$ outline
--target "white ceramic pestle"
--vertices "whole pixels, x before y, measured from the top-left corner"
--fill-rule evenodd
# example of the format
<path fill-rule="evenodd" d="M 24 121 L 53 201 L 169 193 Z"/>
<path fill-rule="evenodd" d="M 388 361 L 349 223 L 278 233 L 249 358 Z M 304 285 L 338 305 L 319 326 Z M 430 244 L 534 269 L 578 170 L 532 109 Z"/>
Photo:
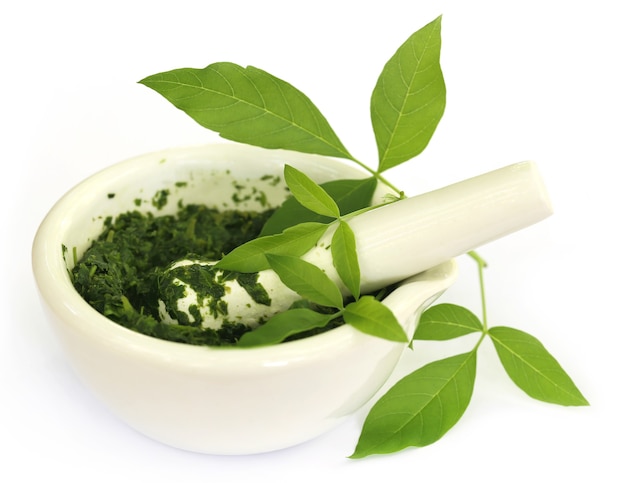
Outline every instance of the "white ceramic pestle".
<path fill-rule="evenodd" d="M 347 221 L 355 234 L 360 269 L 362 294 L 371 292 L 407 278 L 494 240 L 529 226 L 549 216 L 553 210 L 543 182 L 534 162 L 521 162 L 462 181 L 431 192 L 388 204 L 355 216 Z M 236 281 L 225 282 L 227 289 L 223 300 L 228 307 L 226 315 L 212 315 L 208 309 L 201 310 L 204 326 L 216 328 L 226 319 L 254 326 L 260 321 L 289 308 L 300 297 L 284 285 L 273 271 L 266 270 L 259 273 L 259 282 L 264 286 L 272 301 L 270 305 L 257 305 Z M 327 248 L 334 231 L 332 225 L 317 245 L 302 257 L 325 271 L 330 278 L 342 287 L 340 279 L 333 265 L 330 252 Z M 187 295 L 178 301 L 178 311 L 188 311 L 189 305 L 208 306 L 210 301 L 197 300 L 196 292 L 188 286 Z M 177 322 L 167 315 L 166 307 L 162 304 L 161 317 L 166 322 Z M 210 271 L 210 264 L 184 260 L 183 264 L 197 263 Z M 171 283 L 181 283 L 174 278 Z"/>

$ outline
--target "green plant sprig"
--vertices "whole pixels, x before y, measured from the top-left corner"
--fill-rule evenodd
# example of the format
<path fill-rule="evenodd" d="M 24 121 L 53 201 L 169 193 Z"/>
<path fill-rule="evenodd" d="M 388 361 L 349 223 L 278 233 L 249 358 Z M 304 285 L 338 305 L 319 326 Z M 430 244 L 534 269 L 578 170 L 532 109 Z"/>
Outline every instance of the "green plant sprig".
<path fill-rule="evenodd" d="M 429 307 L 422 315 L 412 340 L 431 341 L 444 341 L 476 333 L 481 334 L 471 351 L 429 363 L 405 376 L 391 387 L 374 405 L 368 414 L 352 458 L 361 458 L 368 455 L 393 453 L 411 446 L 424 446 L 436 442 L 460 420 L 470 402 L 475 381 L 478 349 L 487 337 L 494 345 L 500 361 L 511 380 L 528 395 L 541 401 L 568 406 L 581 406 L 589 404 L 571 379 L 556 360 L 535 337 L 520 330 L 504 326 L 488 328 L 484 280 L 483 273 L 486 263 L 477 253 L 471 251 L 470 255 L 478 264 L 482 310 L 482 320 L 469 310 L 456 304 L 444 303 Z"/>
<path fill-rule="evenodd" d="M 277 148 L 348 159 L 363 168 L 369 176 L 356 180 L 336 180 L 319 185 L 291 166 L 285 167 L 285 180 L 293 196 L 283 203 L 265 225 L 260 237 L 230 252 L 218 263 L 225 269 L 244 272 L 272 268 L 286 285 L 303 297 L 303 302 L 267 321 L 264 325 L 241 338 L 240 346 L 280 343 L 290 336 L 328 325 L 339 316 L 358 329 L 376 336 L 411 343 L 393 315 L 376 296 L 360 294 L 358 261 L 353 234 L 346 220 L 351 214 L 371 208 L 373 193 L 379 183 L 385 184 L 397 199 L 404 198 L 404 191 L 391 184 L 382 173 L 414 158 L 428 145 L 442 117 L 446 103 L 446 88 L 440 64 L 441 36 L 441 16 L 411 35 L 397 50 L 385 65 L 374 87 L 370 102 L 370 116 L 378 150 L 378 166 L 372 169 L 351 155 L 320 111 L 306 95 L 288 83 L 258 68 L 225 62 L 214 63 L 202 69 L 183 68 L 153 75 L 139 81 L 160 94 L 203 126 L 230 140 L 271 149 Z M 425 446 L 439 440 L 462 416 L 470 401 L 475 381 L 478 350 L 484 339 L 490 339 L 507 374 L 527 395 L 542 401 L 563 405 L 588 405 L 587 401 L 561 366 L 536 338 L 519 330 L 504 326 L 488 327 L 483 273 L 486 263 L 476 252 L 469 252 L 478 265 L 482 312 L 481 319 L 464 307 L 447 303 L 432 306 L 422 314 L 412 340 L 447 340 L 472 334 L 480 334 L 474 348 L 468 352 L 429 363 L 403 378 L 375 403 L 367 417 L 352 458 L 395 452 L 410 446 Z M 353 300 L 346 304 L 341 289 L 325 273 L 299 258 L 318 243 L 328 229 L 335 229 L 330 246 L 335 268 Z"/>
<path fill-rule="evenodd" d="M 217 266 L 224 269 L 255 272 L 270 267 L 285 285 L 297 293 L 305 300 L 318 306 L 334 309 L 332 313 L 321 316 L 309 309 L 300 307 L 277 314 L 255 330 L 242 335 L 238 345 L 244 347 L 281 343 L 289 337 L 331 324 L 340 317 L 346 323 L 367 334 L 398 342 L 408 343 L 407 335 L 391 310 L 371 295 L 360 296 L 360 271 L 355 236 L 346 219 L 354 213 L 343 216 L 338 205 L 332 197 L 304 173 L 287 164 L 284 170 L 285 180 L 295 200 L 303 207 L 316 214 L 334 221 L 328 224 L 310 222 L 304 225 L 307 230 L 299 230 L 302 224 L 287 229 L 279 234 L 258 238 L 236 248 L 219 261 Z M 343 293 L 324 271 L 299 257 L 318 243 L 320 237 L 332 226 L 334 230 L 330 245 L 333 264 L 341 281 L 354 301 L 345 305 Z M 305 235 L 296 240 L 292 235 L 295 230 Z M 288 234 L 291 242 L 286 243 L 284 239 Z M 251 257 L 258 262 L 251 263 Z"/>

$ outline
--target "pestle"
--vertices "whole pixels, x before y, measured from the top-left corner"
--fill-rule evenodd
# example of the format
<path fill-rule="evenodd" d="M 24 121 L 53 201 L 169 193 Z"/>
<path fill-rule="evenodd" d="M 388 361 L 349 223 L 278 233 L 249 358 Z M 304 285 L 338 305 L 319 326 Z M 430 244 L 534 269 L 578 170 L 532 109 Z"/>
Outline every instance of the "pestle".
<path fill-rule="evenodd" d="M 357 215 L 347 220 L 355 235 L 361 275 L 361 292 L 368 293 L 397 282 L 540 221 L 553 212 L 544 184 L 534 162 L 520 162 L 430 192 L 384 205 Z M 272 270 L 260 271 L 258 281 L 268 293 L 271 303 L 266 305 L 255 302 L 236 280 L 223 280 L 223 272 L 212 267 L 214 262 L 183 260 L 174 263 L 161 279 L 161 294 L 176 292 L 176 298 L 164 295 L 159 302 L 161 319 L 166 323 L 182 323 L 201 324 L 206 327 L 219 328 L 225 320 L 242 323 L 254 327 L 261 321 L 287 309 L 300 297 L 284 285 Z M 304 255 L 303 259 L 321 268 L 339 286 L 344 287 L 333 265 L 328 246 L 335 228 L 332 224 L 317 245 Z M 217 288 L 224 287 L 222 291 L 206 290 L 190 282 L 189 276 L 191 272 L 201 275 L 201 279 Z"/>

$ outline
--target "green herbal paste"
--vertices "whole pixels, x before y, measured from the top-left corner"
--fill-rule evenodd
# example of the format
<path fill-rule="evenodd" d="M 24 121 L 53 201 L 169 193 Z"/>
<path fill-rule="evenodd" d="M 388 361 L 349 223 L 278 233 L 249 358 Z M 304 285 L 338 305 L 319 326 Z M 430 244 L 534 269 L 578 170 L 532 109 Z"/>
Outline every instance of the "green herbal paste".
<path fill-rule="evenodd" d="M 236 247 L 258 236 L 264 224 L 273 210 L 260 212 L 229 210 L 220 211 L 201 205 L 179 205 L 177 214 L 158 216 L 132 211 L 104 220 L 104 230 L 79 260 L 71 271 L 72 281 L 76 289 L 89 304 L 107 317 L 125 327 L 147 335 L 167 340 L 199 345 L 232 345 L 250 328 L 242 324 L 226 322 L 217 330 L 202 327 L 198 324 L 187 324 L 181 319 L 178 324 L 161 323 L 158 312 L 158 280 L 168 266 L 174 261 L 186 258 L 217 260 Z M 241 283 L 246 285 L 246 290 L 253 293 L 257 290 L 254 277 L 242 277 Z M 166 197 L 166 193 L 160 193 L 153 200 L 154 206 L 160 206 Z"/>

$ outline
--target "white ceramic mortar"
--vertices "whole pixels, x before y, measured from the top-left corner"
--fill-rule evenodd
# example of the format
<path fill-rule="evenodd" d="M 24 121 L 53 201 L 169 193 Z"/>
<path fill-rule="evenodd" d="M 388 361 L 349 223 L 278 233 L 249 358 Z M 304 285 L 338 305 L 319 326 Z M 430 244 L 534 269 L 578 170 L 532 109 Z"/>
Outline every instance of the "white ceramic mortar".
<path fill-rule="evenodd" d="M 174 212 L 179 198 L 186 203 L 200 202 L 219 207 L 232 207 L 233 181 L 247 187 L 240 194 L 252 194 L 251 187 L 262 188 L 271 204 L 279 204 L 286 195 L 284 186 L 258 181 L 264 175 L 282 176 L 284 163 L 291 164 L 319 182 L 341 178 L 362 178 L 365 173 L 347 162 L 322 157 L 232 144 L 220 144 L 152 153 L 113 165 L 80 183 L 57 202 L 41 224 L 33 244 L 33 269 L 45 312 L 71 364 L 84 384 L 127 424 L 151 438 L 182 449 L 213 454 L 250 454 L 280 449 L 309 440 L 332 428 L 371 399 L 392 373 L 405 346 L 363 334 L 347 325 L 317 336 L 275 346 L 250 349 L 198 347 L 151 338 L 119 326 L 90 307 L 73 288 L 68 275 L 74 247 L 80 256 L 102 229 L 102 218 L 136 208 L 135 199 L 144 199 L 139 209 L 156 213 Z M 417 319 L 423 310 L 455 281 L 456 263 L 450 260 L 407 280 L 383 301 L 394 313 L 410 336 L 414 332 Z M 160 189 L 171 189 L 168 204 L 159 212 L 148 201 Z M 253 197 L 239 208 L 252 208 L 258 205 Z M 186 187 L 175 188 L 176 182 L 188 182 Z M 66 263 L 61 246 L 69 249 Z"/>

